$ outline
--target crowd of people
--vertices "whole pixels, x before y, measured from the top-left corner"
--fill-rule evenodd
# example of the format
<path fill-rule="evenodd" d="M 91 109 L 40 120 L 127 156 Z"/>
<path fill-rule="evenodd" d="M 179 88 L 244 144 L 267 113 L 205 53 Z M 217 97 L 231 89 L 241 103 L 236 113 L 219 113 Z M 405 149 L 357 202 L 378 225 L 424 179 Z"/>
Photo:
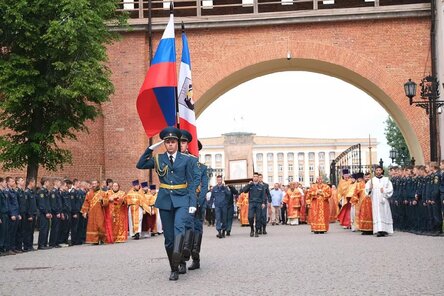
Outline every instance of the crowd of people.
<path fill-rule="evenodd" d="M 108 179 L 101 186 L 98 181 L 84 181 L 43 177 L 38 188 L 35 180 L 31 178 L 25 181 L 22 177 L 0 178 L 0 256 L 17 254 L 36 250 L 33 245 L 35 228 L 39 229 L 37 244 L 37 250 L 45 250 L 53 248 L 59 248 L 63 245 L 75 246 L 85 243 L 96 244 L 125 242 L 128 238 L 128 234 L 136 240 L 140 238 L 142 233 L 146 236 L 153 236 L 162 232 L 158 211 L 154 206 L 157 194 L 155 185 L 148 186 L 148 182 L 133 181 L 133 188 L 127 192 L 121 191 L 118 183 Z"/>
<path fill-rule="evenodd" d="M 224 185 L 223 176 L 216 176 L 217 184 L 209 187 L 206 166 L 188 152 L 188 146 L 192 139 L 191 133 L 171 127 L 159 133 L 162 141 L 147 148 L 135 166 L 140 169 L 154 169 L 159 178 L 158 186 L 135 180 L 127 193 L 121 190 L 119 184 L 109 179 L 101 184 L 96 180 L 88 181 L 42 178 L 38 187 L 34 179 L 14 178 L 10 177 L 0 178 L 0 255 L 12 255 L 36 250 L 33 246 L 35 227 L 39 228 L 37 250 L 44 250 L 69 245 L 116 243 L 124 242 L 130 237 L 138 241 L 143 235 L 150 236 L 163 233 L 165 246 L 171 269 L 170 280 L 177 280 L 180 274 L 186 274 L 186 261 L 193 259 L 188 271 L 200 268 L 200 252 L 202 240 L 204 217 L 208 226 L 215 226 L 217 237 L 221 239 L 231 235 L 233 216 L 237 215 L 241 225 L 250 227 L 250 237 L 257 237 L 267 234 L 267 226 L 309 224 L 314 235 L 328 232 L 330 223 L 339 222 L 342 228 L 382 237 L 393 233 L 394 229 L 421 234 L 442 234 L 444 199 L 444 163 L 402 168 L 392 167 L 387 178 L 382 167 L 376 167 L 375 175 L 359 173 L 351 174 L 345 168 L 338 186 L 328 184 L 320 177 L 308 188 L 297 182 L 291 182 L 286 186 L 276 183 L 271 187 L 262 181 L 262 174 L 254 173 L 251 181 L 243 186 Z M 153 151 L 163 143 L 167 152 L 153 156 Z"/>

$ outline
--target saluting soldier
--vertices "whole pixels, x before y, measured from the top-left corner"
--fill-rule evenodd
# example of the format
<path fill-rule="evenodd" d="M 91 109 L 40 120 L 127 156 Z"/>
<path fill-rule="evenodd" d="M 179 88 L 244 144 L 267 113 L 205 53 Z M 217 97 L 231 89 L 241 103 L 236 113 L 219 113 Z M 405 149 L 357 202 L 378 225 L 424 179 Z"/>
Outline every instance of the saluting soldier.
<path fill-rule="evenodd" d="M 26 252 L 35 250 L 33 247 L 34 235 L 34 231 L 36 223 L 36 218 L 38 213 L 35 189 L 35 183 L 36 183 L 34 178 L 29 178 L 26 182 L 25 196 L 26 206 L 25 216 L 23 218 L 24 222 L 24 232 L 23 243 L 24 247 L 23 251 Z"/>
<path fill-rule="evenodd" d="M 52 217 L 51 207 L 50 202 L 50 193 L 49 191 L 50 181 L 47 177 L 43 177 L 40 182 L 42 187 L 38 192 L 37 204 L 39 212 L 38 220 L 39 225 L 38 250 L 44 250 L 48 249 L 48 244 L 49 224 Z"/>
<path fill-rule="evenodd" d="M 147 148 L 140 158 L 136 166 L 139 169 L 152 169 L 154 168 L 159 177 L 160 187 L 155 205 L 159 209 L 165 240 L 165 247 L 169 260 L 171 269 L 170 280 L 178 280 L 179 277 L 178 268 L 183 256 L 182 252 L 185 232 L 187 226 L 190 222 L 190 214 L 195 214 L 197 205 L 196 190 L 200 182 L 200 172 L 191 157 L 178 151 L 178 142 L 181 137 L 181 133 L 179 129 L 172 127 L 167 127 L 160 132 L 160 137 L 163 141 L 166 151 L 165 153 L 152 156 L 153 150 L 160 146 L 162 141 Z"/>

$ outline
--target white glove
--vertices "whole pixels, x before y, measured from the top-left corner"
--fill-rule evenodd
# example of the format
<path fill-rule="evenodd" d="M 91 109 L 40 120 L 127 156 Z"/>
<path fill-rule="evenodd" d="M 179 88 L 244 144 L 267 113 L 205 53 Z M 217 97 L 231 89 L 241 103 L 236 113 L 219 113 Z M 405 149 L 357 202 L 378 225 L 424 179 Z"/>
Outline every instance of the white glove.
<path fill-rule="evenodd" d="M 196 211 L 197 210 L 196 207 L 189 207 L 189 212 L 190 214 L 194 214 Z"/>
<path fill-rule="evenodd" d="M 165 142 L 164 141 L 163 139 L 162 141 L 161 141 L 150 146 L 149 149 L 154 151 L 156 149 Z"/>

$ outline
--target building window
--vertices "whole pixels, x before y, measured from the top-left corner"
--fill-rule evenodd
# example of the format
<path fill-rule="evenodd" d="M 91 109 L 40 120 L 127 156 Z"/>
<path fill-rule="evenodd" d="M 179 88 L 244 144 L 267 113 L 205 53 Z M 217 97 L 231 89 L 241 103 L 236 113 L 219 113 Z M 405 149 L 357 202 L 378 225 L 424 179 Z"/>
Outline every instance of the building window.
<path fill-rule="evenodd" d="M 309 171 L 312 172 L 314 171 L 314 166 L 313 165 L 309 165 Z"/>
<path fill-rule="evenodd" d="M 287 152 L 287 157 L 288 161 L 293 161 L 294 159 L 294 153 L 292 152 L 288 153 Z"/>
<path fill-rule="evenodd" d="M 312 175 L 311 174 L 309 178 L 310 182 L 310 183 L 314 183 L 314 176 Z"/>
<path fill-rule="evenodd" d="M 304 177 L 303 176 L 299 176 L 299 180 L 298 178 L 299 182 L 304 182 Z"/>
<path fill-rule="evenodd" d="M 315 153 L 314 152 L 310 152 L 308 156 L 309 158 L 309 160 L 314 160 L 315 158 Z"/>
<path fill-rule="evenodd" d="M 300 172 L 303 171 L 304 171 L 304 167 L 303 166 L 299 166 L 298 169 Z"/>
<path fill-rule="evenodd" d="M 260 172 L 261 172 L 263 168 L 262 169 L 262 165 L 257 165 L 257 171 Z"/>
<path fill-rule="evenodd" d="M 269 161 L 273 161 L 273 153 L 267 153 L 267 160 Z"/>
<path fill-rule="evenodd" d="M 248 7 L 253 6 L 254 0 L 242 0 L 242 6 L 244 7 Z"/>
<path fill-rule="evenodd" d="M 200 6 L 204 9 L 212 9 L 213 7 L 213 0 L 202 0 L 202 6 Z"/>
<path fill-rule="evenodd" d="M 279 153 L 278 152 L 277 157 L 279 161 L 283 161 L 284 157 L 284 154 L 283 153 Z"/>
<path fill-rule="evenodd" d="M 293 182 L 294 179 L 293 176 L 289 176 L 288 179 L 289 182 Z"/>
<path fill-rule="evenodd" d="M 272 172 L 273 171 L 273 167 L 272 166 L 268 166 L 267 170 L 269 171 L 267 172 Z"/>
<path fill-rule="evenodd" d="M 293 164 L 288 164 L 288 171 L 292 172 L 293 170 Z"/>
<path fill-rule="evenodd" d="M 321 174 L 324 173 L 325 173 L 325 165 L 321 164 L 320 163 L 319 168 Z"/>
<path fill-rule="evenodd" d="M 271 183 L 269 184 L 273 183 L 273 178 L 274 177 L 270 176 L 268 178 L 268 183 Z"/>
<path fill-rule="evenodd" d="M 283 182 L 283 177 L 281 176 L 278 177 L 278 181 L 281 185 Z"/>
<path fill-rule="evenodd" d="M 215 161 L 217 162 L 221 162 L 222 160 L 222 154 L 216 154 L 215 157 Z"/>
<path fill-rule="evenodd" d="M 284 165 L 280 164 L 278 166 L 278 171 L 281 172 L 283 171 L 283 166 Z"/>
<path fill-rule="evenodd" d="M 256 153 L 256 160 L 258 161 L 262 161 L 263 159 L 263 154 L 262 153 L 258 153 L 257 155 Z"/>
<path fill-rule="evenodd" d="M 335 152 L 330 152 L 329 155 L 330 162 L 331 161 L 335 159 Z"/>
<path fill-rule="evenodd" d="M 211 163 L 212 156 L 210 155 L 212 154 L 206 154 L 205 157 L 205 163 Z"/>
<path fill-rule="evenodd" d="M 323 152 L 319 152 L 318 156 L 320 161 L 326 160 L 325 159 L 325 153 Z"/>
<path fill-rule="evenodd" d="M 302 160 L 302 162 L 305 158 L 305 154 L 301 152 L 299 153 L 298 154 L 298 160 Z"/>

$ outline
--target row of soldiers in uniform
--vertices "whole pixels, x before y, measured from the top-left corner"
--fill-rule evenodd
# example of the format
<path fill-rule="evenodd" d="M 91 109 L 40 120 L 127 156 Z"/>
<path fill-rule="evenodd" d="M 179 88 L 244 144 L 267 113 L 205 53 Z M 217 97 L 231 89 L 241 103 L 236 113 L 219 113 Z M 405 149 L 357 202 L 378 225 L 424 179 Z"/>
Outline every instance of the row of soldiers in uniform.
<path fill-rule="evenodd" d="M 155 184 L 148 187 L 148 182 L 133 181 L 133 188 L 127 193 L 120 190 L 120 185 L 109 178 L 101 188 L 98 181 L 87 181 L 51 179 L 45 177 L 41 179 L 41 187 L 37 189 L 35 180 L 31 178 L 25 183 L 24 178 L 15 177 L 0 178 L 0 256 L 20 253 L 36 250 L 33 246 L 35 227 L 39 228 L 38 241 L 38 250 L 44 250 L 54 248 L 60 248 L 63 243 L 71 246 L 86 243 L 96 244 L 122 242 L 126 241 L 129 235 L 138 240 L 143 228 L 152 235 L 162 232 L 157 210 L 154 206 L 157 193 Z"/>
<path fill-rule="evenodd" d="M 81 244 L 85 241 L 86 231 L 86 221 L 81 214 L 81 208 L 88 189 L 88 182 L 83 182 L 66 180 L 62 181 L 58 179 L 54 180 L 53 185 L 49 178 L 41 178 L 41 187 L 37 189 L 35 179 L 31 178 L 26 181 L 20 177 L 16 178 L 8 177 L 0 179 L 0 255 L 13 255 L 24 252 L 33 251 L 34 231 L 37 224 L 39 228 L 38 249 L 42 250 L 52 248 L 58 248 L 63 243 L 67 244 L 71 233 L 71 245 Z"/>
<path fill-rule="evenodd" d="M 390 175 L 394 190 L 390 203 L 392 211 L 395 229 L 420 234 L 437 235 L 442 233 L 444 210 L 444 159 L 440 164 L 433 162 L 426 166 L 422 165 L 402 168 L 393 166 L 390 170 Z"/>

